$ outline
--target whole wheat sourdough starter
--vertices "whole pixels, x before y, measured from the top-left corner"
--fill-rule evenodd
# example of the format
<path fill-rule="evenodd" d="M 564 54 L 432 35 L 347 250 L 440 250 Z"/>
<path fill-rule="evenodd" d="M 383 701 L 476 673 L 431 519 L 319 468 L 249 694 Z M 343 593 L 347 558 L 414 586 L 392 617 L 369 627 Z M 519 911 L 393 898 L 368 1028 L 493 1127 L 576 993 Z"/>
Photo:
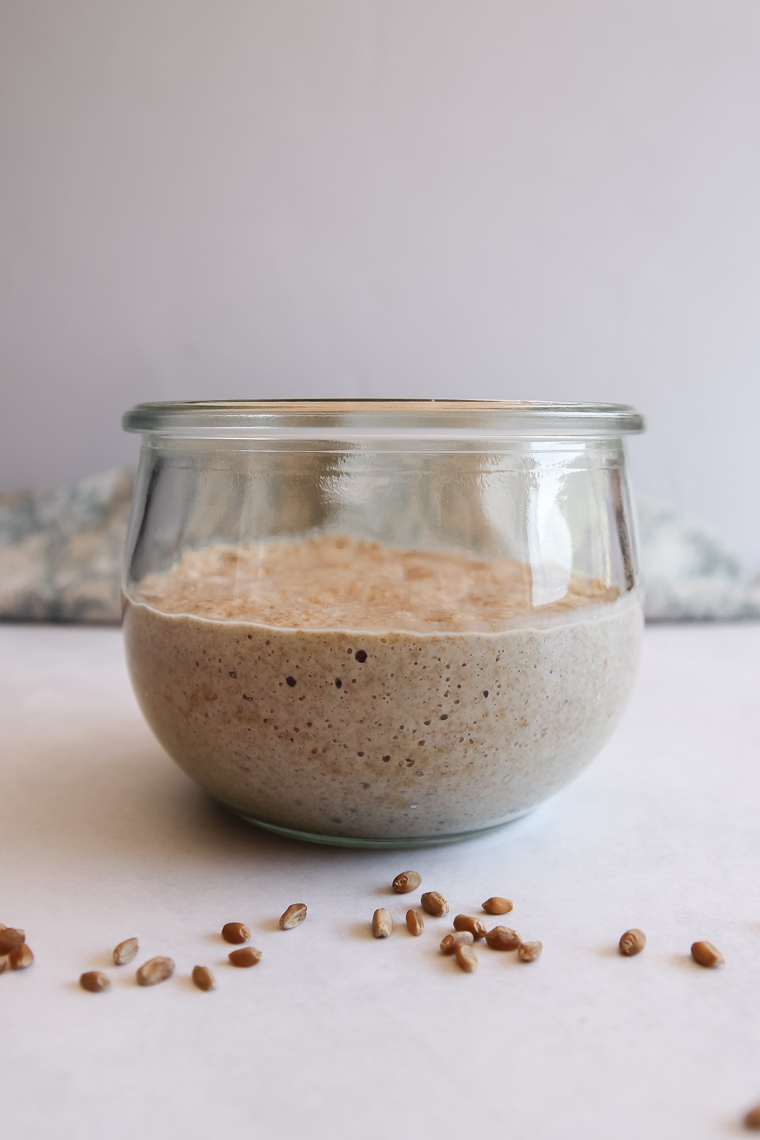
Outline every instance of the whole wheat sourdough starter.
<path fill-rule="evenodd" d="M 490 826 L 525 812 L 569 781 L 599 750 L 625 707 L 637 666 L 642 624 L 641 603 L 589 579 L 573 576 L 563 599 L 534 609 L 529 567 L 511 560 L 478 560 L 468 555 L 400 550 L 346 538 L 324 538 L 237 547 L 217 545 L 185 555 L 171 570 L 146 576 L 125 608 L 125 630 L 130 671 L 143 712 L 161 744 L 189 775 L 231 808 L 260 821 L 309 833 L 368 838 L 443 836 Z"/>

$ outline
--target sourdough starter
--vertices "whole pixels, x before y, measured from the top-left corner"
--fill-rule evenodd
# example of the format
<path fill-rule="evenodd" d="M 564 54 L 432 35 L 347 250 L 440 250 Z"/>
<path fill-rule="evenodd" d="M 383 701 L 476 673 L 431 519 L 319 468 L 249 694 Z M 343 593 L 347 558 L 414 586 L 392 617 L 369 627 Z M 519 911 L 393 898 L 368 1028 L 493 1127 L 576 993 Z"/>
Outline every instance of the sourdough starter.
<path fill-rule="evenodd" d="M 262 822 L 313 834 L 366 839 L 441 837 L 491 826 L 522 814 L 570 781 L 600 749 L 623 711 L 636 673 L 643 620 L 639 600 L 574 574 L 563 599 L 534 609 L 529 567 L 510 559 L 478 560 L 467 555 L 397 550 L 377 544 L 330 537 L 238 547 L 218 545 L 187 554 L 171 570 L 142 579 L 125 608 L 125 634 L 131 675 L 143 713 L 163 747 L 192 778 L 232 809 Z"/>

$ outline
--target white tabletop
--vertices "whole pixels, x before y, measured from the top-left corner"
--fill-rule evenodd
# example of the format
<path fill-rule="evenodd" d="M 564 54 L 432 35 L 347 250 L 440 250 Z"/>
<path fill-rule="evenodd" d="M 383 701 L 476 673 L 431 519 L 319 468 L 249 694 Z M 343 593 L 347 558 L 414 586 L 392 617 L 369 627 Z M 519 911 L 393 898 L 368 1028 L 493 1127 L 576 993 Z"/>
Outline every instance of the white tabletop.
<path fill-rule="evenodd" d="M 741 1134 L 741 1113 L 760 1098 L 760 624 L 648 628 L 640 679 L 626 717 L 602 755 L 576 783 L 532 816 L 465 844 L 410 853 L 345 851 L 290 842 L 258 832 L 214 805 L 166 758 L 142 721 L 129 687 L 118 630 L 0 626 L 0 921 L 24 927 L 37 959 L 31 970 L 0 976 L 0 1120 L 8 1137 L 131 1138 L 312 1138 L 461 1137 L 486 1130 L 535 1140 L 722 1137 Z M 514 955 L 481 950 L 479 971 L 467 976 L 437 950 L 450 921 L 428 918 L 422 938 L 411 938 L 402 923 L 410 899 L 389 891 L 394 874 L 419 869 L 425 889 L 444 892 L 453 910 L 478 914 L 482 899 L 502 893 L 515 901 L 508 923 L 545 946 L 540 962 L 524 965 Z M 253 970 L 234 970 L 218 931 L 229 920 L 246 921 L 264 958 Z M 150 990 L 135 985 L 134 965 L 157 953 L 176 959 L 175 978 Z M 697 938 L 713 941 L 725 954 L 726 966 L 710 971 L 691 962 L 688 948 Z M 616 950 L 621 932 L 634 925 L 649 936 L 645 953 L 626 960 Z M 388 906 L 399 925 L 389 940 L 373 940 L 368 923 L 377 906 Z M 83 993 L 76 980 L 87 968 L 108 970 L 113 988 L 100 996 Z M 142 952 L 131 967 L 109 966 L 112 946 L 137 934 Z M 301 928 L 282 933 L 275 921 L 290 902 L 307 902 L 308 918 Z M 209 994 L 194 989 L 187 976 L 196 963 L 212 967 L 219 989 Z"/>

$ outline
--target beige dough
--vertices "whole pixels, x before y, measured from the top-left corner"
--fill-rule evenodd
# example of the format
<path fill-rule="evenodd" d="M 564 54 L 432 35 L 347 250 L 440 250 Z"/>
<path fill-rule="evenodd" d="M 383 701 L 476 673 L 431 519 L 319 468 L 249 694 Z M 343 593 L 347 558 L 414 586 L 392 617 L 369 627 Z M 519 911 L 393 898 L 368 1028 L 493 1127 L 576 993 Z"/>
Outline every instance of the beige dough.
<path fill-rule="evenodd" d="M 189 553 L 170 571 L 145 577 L 125 607 L 125 632 L 129 665 L 141 709 L 160 742 L 186 772 L 218 799 L 251 818 L 303 832 L 359 839 L 441 837 L 491 826 L 524 813 L 572 779 L 595 756 L 623 712 L 637 668 L 642 624 L 640 601 L 589 579 L 573 575 L 565 598 L 534 610 L 529 567 L 512 560 L 480 560 L 459 554 L 401 551 L 375 544 L 330 537 L 236 548 L 220 545 Z"/>

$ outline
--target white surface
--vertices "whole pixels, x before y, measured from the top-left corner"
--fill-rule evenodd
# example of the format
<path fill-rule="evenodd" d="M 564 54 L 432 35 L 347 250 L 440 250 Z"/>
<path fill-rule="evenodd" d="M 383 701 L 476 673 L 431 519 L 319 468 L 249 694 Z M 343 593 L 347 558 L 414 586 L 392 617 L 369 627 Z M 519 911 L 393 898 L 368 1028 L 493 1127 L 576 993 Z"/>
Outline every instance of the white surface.
<path fill-rule="evenodd" d="M 715 527 L 760 569 L 760 529 L 746 526 L 760 495 L 756 436 L 760 405 L 760 211 L 760 6 L 756 0 L 219 0 L 33 0 L 3 0 L 0 29 L 0 491 L 71 480 L 135 457 L 136 443 L 120 434 L 119 415 L 137 400 L 192 397 L 390 395 L 627 401 L 648 414 L 651 432 L 631 449 L 639 490 L 689 509 Z"/>
<path fill-rule="evenodd" d="M 0 920 L 24 926 L 38 960 L 31 970 L 0 977 L 0 1113 L 7 1136 L 162 1140 L 237 1135 L 277 1140 L 404 1136 L 522 1135 L 536 1139 L 697 1140 L 739 1134 L 739 1114 L 760 1097 L 760 857 L 757 693 L 760 689 L 760 625 L 648 629 L 640 681 L 624 722 L 602 756 L 575 785 L 538 813 L 481 840 L 413 854 L 347 852 L 286 842 L 249 828 L 209 802 L 164 756 L 142 722 L 130 692 L 117 630 L 0 627 Z M 408 867 L 422 871 L 424 888 L 441 890 L 457 911 L 471 911 L 494 892 L 514 898 L 513 925 L 546 947 L 538 964 L 482 949 L 478 973 L 466 976 L 436 950 L 449 922 L 427 918 L 424 936 L 413 940 L 402 926 L 385 943 L 371 939 L 368 923 L 375 907 L 386 904 L 399 921 L 411 900 L 390 894 L 390 879 Z M 178 962 L 176 978 L 153 990 L 136 987 L 133 967 L 111 968 L 112 991 L 89 996 L 75 984 L 84 969 L 108 968 L 110 948 L 132 934 L 140 937 L 140 957 L 168 953 Z M 248 922 L 264 960 L 250 972 L 230 968 L 218 930 L 228 919 Z M 716 942 L 728 961 L 718 972 L 698 968 L 687 955 L 698 937 Z M 623 960 L 615 950 L 620 933 L 638 924 L 650 939 L 642 956 Z M 279 932 L 275 919 L 294 900 L 308 903 L 308 921 L 293 932 Z M 213 968 L 220 988 L 203 995 L 187 979 L 196 962 Z"/>

